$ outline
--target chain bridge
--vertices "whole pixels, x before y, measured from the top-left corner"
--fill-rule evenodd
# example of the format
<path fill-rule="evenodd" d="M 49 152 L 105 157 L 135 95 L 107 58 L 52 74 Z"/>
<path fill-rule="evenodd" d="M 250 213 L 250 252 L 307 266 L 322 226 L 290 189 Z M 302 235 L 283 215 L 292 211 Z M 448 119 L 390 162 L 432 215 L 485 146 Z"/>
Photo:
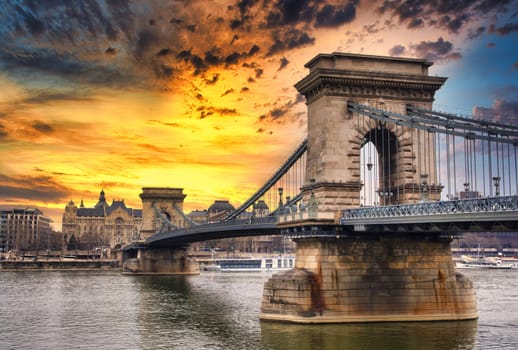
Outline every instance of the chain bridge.
<path fill-rule="evenodd" d="M 274 275 L 265 285 L 261 311 L 261 319 L 307 323 L 393 321 L 461 320 L 477 318 L 476 299 L 471 282 L 454 270 L 449 244 L 454 236 L 463 232 L 514 231 L 518 230 L 518 127 L 434 110 L 432 105 L 435 93 L 447 79 L 428 75 L 428 68 L 433 64 L 424 60 L 338 53 L 318 55 L 306 64 L 309 74 L 294 86 L 305 97 L 308 109 L 306 138 L 268 180 L 235 211 L 220 221 L 204 225 L 196 225 L 186 219 L 178 226 L 158 232 L 151 230 L 145 240 L 126 246 L 126 271 L 140 273 L 195 273 L 194 265 L 185 255 L 185 246 L 192 242 L 229 237 L 283 234 L 297 241 L 296 268 L 290 272 Z M 276 210 L 263 217 L 247 215 L 260 199 Z M 182 211 L 172 204 L 168 210 Z"/>

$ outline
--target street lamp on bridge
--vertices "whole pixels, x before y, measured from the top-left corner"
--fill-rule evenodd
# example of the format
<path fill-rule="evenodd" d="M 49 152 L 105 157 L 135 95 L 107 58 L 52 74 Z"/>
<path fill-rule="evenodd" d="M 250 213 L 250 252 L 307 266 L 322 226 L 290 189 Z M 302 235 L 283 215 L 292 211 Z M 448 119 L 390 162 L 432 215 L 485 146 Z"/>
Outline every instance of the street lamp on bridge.
<path fill-rule="evenodd" d="M 492 178 L 494 184 L 495 190 L 495 196 L 499 196 L 500 194 L 499 190 L 500 184 L 500 176 L 497 176 Z"/>

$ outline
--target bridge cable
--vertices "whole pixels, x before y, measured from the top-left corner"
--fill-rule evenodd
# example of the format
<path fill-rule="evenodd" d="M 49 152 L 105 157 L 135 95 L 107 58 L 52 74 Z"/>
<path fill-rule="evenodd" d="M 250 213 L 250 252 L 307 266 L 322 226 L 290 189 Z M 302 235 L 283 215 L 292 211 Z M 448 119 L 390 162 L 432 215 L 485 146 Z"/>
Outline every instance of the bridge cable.
<path fill-rule="evenodd" d="M 282 176 L 287 173 L 293 164 L 306 152 L 307 148 L 307 139 L 301 143 L 298 147 L 288 158 L 283 164 L 266 182 L 261 188 L 238 208 L 234 212 L 230 213 L 227 217 L 223 219 L 224 221 L 231 220 L 235 218 L 253 204 L 256 200 L 260 198 L 274 186 L 275 186 Z"/>
<path fill-rule="evenodd" d="M 400 191 L 402 181 L 401 180 L 401 172 L 403 169 L 403 164 L 401 158 L 401 154 L 399 151 L 399 137 L 400 135 L 399 124 L 396 123 L 396 147 L 397 161 L 398 167 L 396 176 L 397 176 L 396 180 L 397 186 L 397 199 L 396 203 L 398 204 L 402 202 L 401 200 L 401 196 Z M 403 186 L 403 191 L 405 190 Z"/>
<path fill-rule="evenodd" d="M 517 196 L 518 194 L 518 163 L 517 152 L 518 144 L 515 144 L 514 147 L 514 156 L 515 174 L 515 182 L 516 180 L 515 188 L 515 192 Z"/>
<path fill-rule="evenodd" d="M 436 165 L 437 163 L 438 167 L 436 170 L 436 176 L 439 187 L 441 184 L 441 160 L 440 162 L 441 149 L 440 145 L 441 145 L 440 135 L 441 134 L 437 133 L 435 135 L 436 142 L 437 154 L 439 158 L 439 161 L 436 160 Z"/>
<path fill-rule="evenodd" d="M 508 188 L 509 190 L 508 195 L 510 195 L 512 194 L 511 185 L 511 167 L 510 150 L 510 144 L 507 144 L 507 152 L 508 170 L 507 172 L 508 176 Z"/>

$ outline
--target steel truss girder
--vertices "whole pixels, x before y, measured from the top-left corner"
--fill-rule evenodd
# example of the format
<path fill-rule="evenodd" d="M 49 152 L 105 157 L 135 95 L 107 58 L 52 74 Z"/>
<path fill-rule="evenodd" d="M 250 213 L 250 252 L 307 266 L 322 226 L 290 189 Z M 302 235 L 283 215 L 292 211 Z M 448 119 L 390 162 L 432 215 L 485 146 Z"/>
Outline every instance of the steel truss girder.
<path fill-rule="evenodd" d="M 448 122 L 437 118 L 433 119 L 429 116 L 422 113 L 414 115 L 405 115 L 360 104 L 352 101 L 348 101 L 347 107 L 349 111 L 364 115 L 379 121 L 384 122 L 392 123 L 430 132 L 463 137 L 469 139 L 476 139 L 511 144 L 518 148 L 518 131 L 515 131 L 507 125 L 502 124 L 499 128 L 494 125 L 491 127 L 485 127 L 459 123 L 454 120 L 459 117 L 452 115 L 448 115 Z"/>

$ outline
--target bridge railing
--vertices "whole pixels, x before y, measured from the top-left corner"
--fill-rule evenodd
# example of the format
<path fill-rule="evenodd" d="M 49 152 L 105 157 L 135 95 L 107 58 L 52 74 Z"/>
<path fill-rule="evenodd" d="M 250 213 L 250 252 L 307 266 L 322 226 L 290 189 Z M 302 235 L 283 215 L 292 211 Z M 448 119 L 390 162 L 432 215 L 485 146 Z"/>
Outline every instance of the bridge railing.
<path fill-rule="evenodd" d="M 398 217 L 413 216 L 436 215 L 461 214 L 489 213 L 518 211 L 518 196 L 506 196 L 504 197 L 490 197 L 467 199 L 430 202 L 424 202 L 413 204 L 405 204 L 374 207 L 363 207 L 355 209 L 347 209 L 343 210 L 340 220 L 340 224 L 346 224 L 350 220 Z"/>

